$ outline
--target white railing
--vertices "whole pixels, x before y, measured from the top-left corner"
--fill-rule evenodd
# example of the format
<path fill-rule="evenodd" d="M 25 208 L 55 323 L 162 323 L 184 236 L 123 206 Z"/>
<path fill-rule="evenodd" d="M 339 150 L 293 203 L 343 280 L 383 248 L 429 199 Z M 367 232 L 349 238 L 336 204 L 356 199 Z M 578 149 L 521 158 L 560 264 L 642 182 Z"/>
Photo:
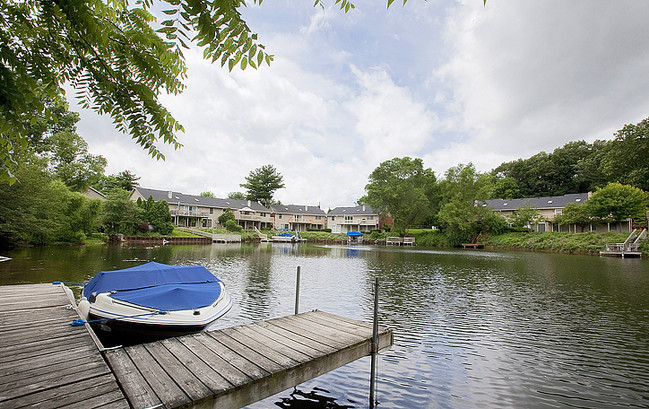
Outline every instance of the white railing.
<path fill-rule="evenodd" d="M 200 211 L 180 210 L 170 210 L 171 217 L 172 216 L 179 216 L 200 217 L 206 217 L 208 216 L 208 212 L 204 211 Z"/>
<path fill-rule="evenodd" d="M 627 238 L 624 243 L 606 243 L 606 252 L 637 252 L 639 248 L 640 244 L 640 240 L 645 239 L 647 236 L 646 230 L 643 229 L 639 234 L 637 230 L 633 230 Z"/>

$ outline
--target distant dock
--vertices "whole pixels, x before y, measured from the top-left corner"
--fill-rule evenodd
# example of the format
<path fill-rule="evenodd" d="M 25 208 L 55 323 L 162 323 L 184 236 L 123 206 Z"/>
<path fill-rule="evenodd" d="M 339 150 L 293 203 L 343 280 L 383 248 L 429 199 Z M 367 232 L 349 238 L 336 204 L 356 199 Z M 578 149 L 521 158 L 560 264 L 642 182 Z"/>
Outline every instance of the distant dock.
<path fill-rule="evenodd" d="M 387 237 L 386 240 L 386 245 L 407 246 L 413 246 L 415 243 L 415 238 L 413 237 Z"/>
<path fill-rule="evenodd" d="M 484 249 L 485 247 L 485 245 L 484 244 L 474 243 L 465 243 L 460 245 L 463 247 L 461 248 L 466 249 Z"/>
<path fill-rule="evenodd" d="M 88 327 L 71 327 L 70 322 L 79 317 L 62 287 L 45 284 L 0 287 L 0 409 L 35 405 L 46 408 L 70 407 L 137 408 L 194 406 L 228 408 L 238 408 L 275 394 L 370 354 L 372 350 L 389 348 L 393 342 L 392 330 L 379 327 L 378 345 L 372 346 L 372 325 L 319 311 L 314 311 L 211 332 L 205 332 L 122 348 L 104 349 Z"/>

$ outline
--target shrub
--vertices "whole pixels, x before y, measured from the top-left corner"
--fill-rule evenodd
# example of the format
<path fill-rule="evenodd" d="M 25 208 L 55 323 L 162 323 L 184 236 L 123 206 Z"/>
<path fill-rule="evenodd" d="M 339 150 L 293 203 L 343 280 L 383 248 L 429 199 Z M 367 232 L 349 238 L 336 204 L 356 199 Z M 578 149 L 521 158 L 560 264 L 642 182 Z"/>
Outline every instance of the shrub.
<path fill-rule="evenodd" d="M 243 226 L 239 226 L 234 219 L 230 219 L 226 221 L 225 226 L 228 231 L 235 232 L 241 232 L 243 228 L 241 227 Z"/>

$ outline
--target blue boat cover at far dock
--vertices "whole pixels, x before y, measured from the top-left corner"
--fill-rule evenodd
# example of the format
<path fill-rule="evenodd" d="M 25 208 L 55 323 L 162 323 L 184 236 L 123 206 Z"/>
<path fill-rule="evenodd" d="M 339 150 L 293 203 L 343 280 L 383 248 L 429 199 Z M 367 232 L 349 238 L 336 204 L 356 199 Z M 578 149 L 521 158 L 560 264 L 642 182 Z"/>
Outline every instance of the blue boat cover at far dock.
<path fill-rule="evenodd" d="M 88 298 L 94 293 L 114 292 L 110 297 L 150 308 L 169 311 L 193 309 L 209 306 L 217 300 L 221 291 L 220 280 L 203 266 L 173 266 L 153 262 L 126 269 L 110 271 L 103 271 L 94 276 L 84 287 L 84 295 Z"/>

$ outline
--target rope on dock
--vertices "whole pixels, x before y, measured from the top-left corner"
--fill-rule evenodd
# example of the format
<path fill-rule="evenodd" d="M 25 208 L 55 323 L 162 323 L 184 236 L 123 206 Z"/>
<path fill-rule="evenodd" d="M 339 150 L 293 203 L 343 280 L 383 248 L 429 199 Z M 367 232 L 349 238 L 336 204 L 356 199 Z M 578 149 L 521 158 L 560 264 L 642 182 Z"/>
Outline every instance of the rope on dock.
<path fill-rule="evenodd" d="M 93 323 L 102 322 L 106 322 L 111 321 L 128 318 L 134 318 L 146 316 L 159 315 L 164 315 L 168 313 L 165 311 L 157 311 L 151 313 L 141 314 L 126 316 L 119 316 L 112 318 L 104 318 L 91 320 L 77 319 L 73 320 L 70 325 L 73 326 L 82 326 L 87 323 L 89 324 Z"/>
<path fill-rule="evenodd" d="M 85 284 L 86 283 L 75 282 L 59 281 L 55 281 L 51 283 L 53 284 L 51 285 L 62 285 L 60 284 L 67 285 L 84 286 Z"/>

